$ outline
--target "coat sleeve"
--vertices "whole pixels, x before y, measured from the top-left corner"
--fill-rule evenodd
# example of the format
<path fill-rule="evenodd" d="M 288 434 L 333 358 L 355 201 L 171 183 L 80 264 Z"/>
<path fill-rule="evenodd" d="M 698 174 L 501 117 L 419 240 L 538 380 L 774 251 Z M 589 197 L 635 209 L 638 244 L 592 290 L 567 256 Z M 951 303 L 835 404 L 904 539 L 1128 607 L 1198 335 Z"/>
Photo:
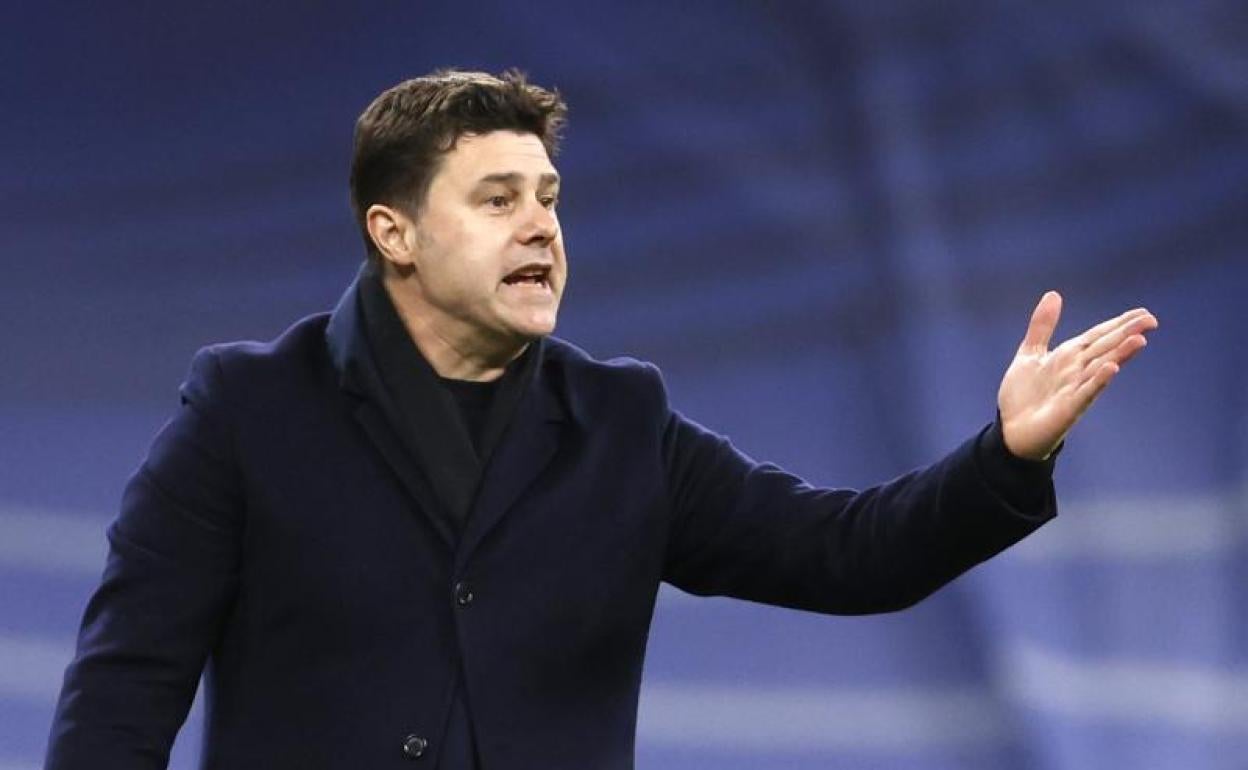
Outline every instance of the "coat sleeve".
<path fill-rule="evenodd" d="M 87 606 L 79 633 L 76 656 L 68 667 L 53 723 L 45 766 L 49 770 L 166 768 L 170 748 L 191 704 L 202 669 L 231 606 L 237 583 L 242 503 L 221 390 L 220 366 L 211 348 L 196 355 L 186 383 L 181 388 L 182 408 L 157 434 L 147 457 L 126 485 L 119 516 L 108 530 L 109 552 L 102 580 Z"/>
<path fill-rule="evenodd" d="M 911 606 L 966 570 L 1006 548 L 1056 515 L 1050 464 L 1006 460 L 997 422 L 937 462 L 865 491 L 817 488 L 773 465 L 753 461 L 724 438 L 673 411 L 667 412 L 663 441 L 671 523 L 664 578 L 683 590 L 700 595 L 722 595 L 831 614 L 861 614 L 893 611 Z"/>

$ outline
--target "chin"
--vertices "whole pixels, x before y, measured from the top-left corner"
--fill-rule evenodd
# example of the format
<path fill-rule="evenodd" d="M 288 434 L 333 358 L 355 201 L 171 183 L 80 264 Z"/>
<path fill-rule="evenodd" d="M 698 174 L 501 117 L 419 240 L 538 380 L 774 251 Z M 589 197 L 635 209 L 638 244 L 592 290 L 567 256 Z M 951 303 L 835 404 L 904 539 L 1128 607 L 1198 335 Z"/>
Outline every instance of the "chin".
<path fill-rule="evenodd" d="M 521 336 L 527 341 L 532 341 L 545 336 L 552 334 L 555 328 L 554 322 L 548 324 L 534 325 L 529 325 L 518 330 Z"/>
<path fill-rule="evenodd" d="M 557 316 L 552 312 L 547 313 L 543 312 L 520 320 L 513 326 L 514 331 L 527 340 L 531 340 L 552 334 L 556 326 Z"/>

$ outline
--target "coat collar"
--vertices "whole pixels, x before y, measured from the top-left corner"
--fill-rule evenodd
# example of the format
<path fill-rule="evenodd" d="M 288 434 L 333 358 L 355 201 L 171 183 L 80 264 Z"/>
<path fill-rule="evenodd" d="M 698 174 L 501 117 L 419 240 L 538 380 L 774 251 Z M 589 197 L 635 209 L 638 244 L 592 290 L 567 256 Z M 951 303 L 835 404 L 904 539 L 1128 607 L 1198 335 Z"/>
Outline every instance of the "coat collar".
<path fill-rule="evenodd" d="M 363 320 L 359 305 L 358 285 L 367 268 L 366 262 L 358 270 L 356 276 L 341 297 L 331 314 L 325 333 L 331 361 L 338 375 L 338 383 L 340 388 L 357 396 L 367 396 L 365 372 L 373 367 L 363 330 Z"/>
<path fill-rule="evenodd" d="M 360 283 L 372 268 L 365 261 L 331 313 L 325 333 L 330 357 L 341 389 L 356 396 L 367 398 L 373 397 L 371 381 L 377 370 L 366 336 L 359 292 Z M 544 418 L 555 422 L 576 418 L 577 412 L 564 382 L 558 357 L 551 355 L 552 342 L 547 338 L 541 338 L 533 343 L 538 349 L 533 351 L 537 359 L 535 373 L 527 388 L 526 400 L 536 392 L 545 405 Z"/>
<path fill-rule="evenodd" d="M 382 376 L 369 343 L 361 296 L 361 282 L 371 280 L 367 262 L 343 295 L 331 315 L 326 331 L 327 345 L 340 389 L 356 398 L 355 416 L 368 436 L 448 545 L 455 549 L 457 564 L 462 563 L 552 460 L 558 447 L 560 431 L 570 426 L 574 416 L 558 356 L 550 356 L 546 339 L 536 341 L 534 369 L 469 502 L 468 522 L 457 538 L 452 521 L 448 517 L 445 484 L 432 474 L 428 448 L 414 447 L 393 424 L 402 417 L 394 401 L 388 397 Z"/>

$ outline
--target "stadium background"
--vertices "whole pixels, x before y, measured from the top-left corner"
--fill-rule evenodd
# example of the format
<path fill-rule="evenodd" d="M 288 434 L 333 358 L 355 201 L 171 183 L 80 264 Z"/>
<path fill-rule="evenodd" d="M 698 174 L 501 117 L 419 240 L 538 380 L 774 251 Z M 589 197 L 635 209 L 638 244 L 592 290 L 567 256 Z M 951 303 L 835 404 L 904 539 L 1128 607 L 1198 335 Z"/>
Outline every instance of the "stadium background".
<path fill-rule="evenodd" d="M 445 64 L 496 70 L 515 65 L 567 95 L 573 110 L 561 166 L 571 281 L 558 333 L 599 355 L 634 354 L 663 368 L 675 405 L 744 448 L 825 485 L 865 486 L 937 457 L 992 418 L 996 386 L 1041 292 L 1057 287 L 1067 300 L 1059 338 L 1140 303 L 1159 315 L 1163 327 L 1074 434 L 1058 463 L 1059 521 L 913 610 L 887 617 L 827 618 L 664 590 L 654 627 L 640 711 L 639 768 L 1027 768 L 1248 768 L 1248 345 L 1248 10 L 1239 2 L 754 2 L 526 3 L 485 0 L 473 4 L 391 3 L 13 4 L 0 31 L 0 260 L 0 770 L 37 768 L 82 607 L 103 566 L 103 531 L 150 438 L 177 406 L 176 388 L 195 349 L 216 340 L 273 337 L 295 318 L 332 307 L 362 255 L 345 192 L 351 125 L 364 104 L 392 82 Z M 193 768 L 199 728 L 192 713 L 171 766 Z"/>

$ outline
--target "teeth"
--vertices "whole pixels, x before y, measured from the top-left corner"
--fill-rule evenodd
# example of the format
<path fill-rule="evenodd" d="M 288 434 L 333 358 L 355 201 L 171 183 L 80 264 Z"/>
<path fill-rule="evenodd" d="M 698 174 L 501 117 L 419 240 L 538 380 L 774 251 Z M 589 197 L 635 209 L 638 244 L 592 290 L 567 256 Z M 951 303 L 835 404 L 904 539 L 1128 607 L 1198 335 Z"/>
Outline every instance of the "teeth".
<path fill-rule="evenodd" d="M 546 284 L 545 276 L 541 275 L 520 275 L 508 277 L 504 282 L 513 285 L 523 283 L 528 283 L 542 285 Z"/>
<path fill-rule="evenodd" d="M 504 279 L 506 283 L 532 282 L 545 284 L 546 281 L 547 271 L 541 270 L 531 271 L 515 273 Z"/>

